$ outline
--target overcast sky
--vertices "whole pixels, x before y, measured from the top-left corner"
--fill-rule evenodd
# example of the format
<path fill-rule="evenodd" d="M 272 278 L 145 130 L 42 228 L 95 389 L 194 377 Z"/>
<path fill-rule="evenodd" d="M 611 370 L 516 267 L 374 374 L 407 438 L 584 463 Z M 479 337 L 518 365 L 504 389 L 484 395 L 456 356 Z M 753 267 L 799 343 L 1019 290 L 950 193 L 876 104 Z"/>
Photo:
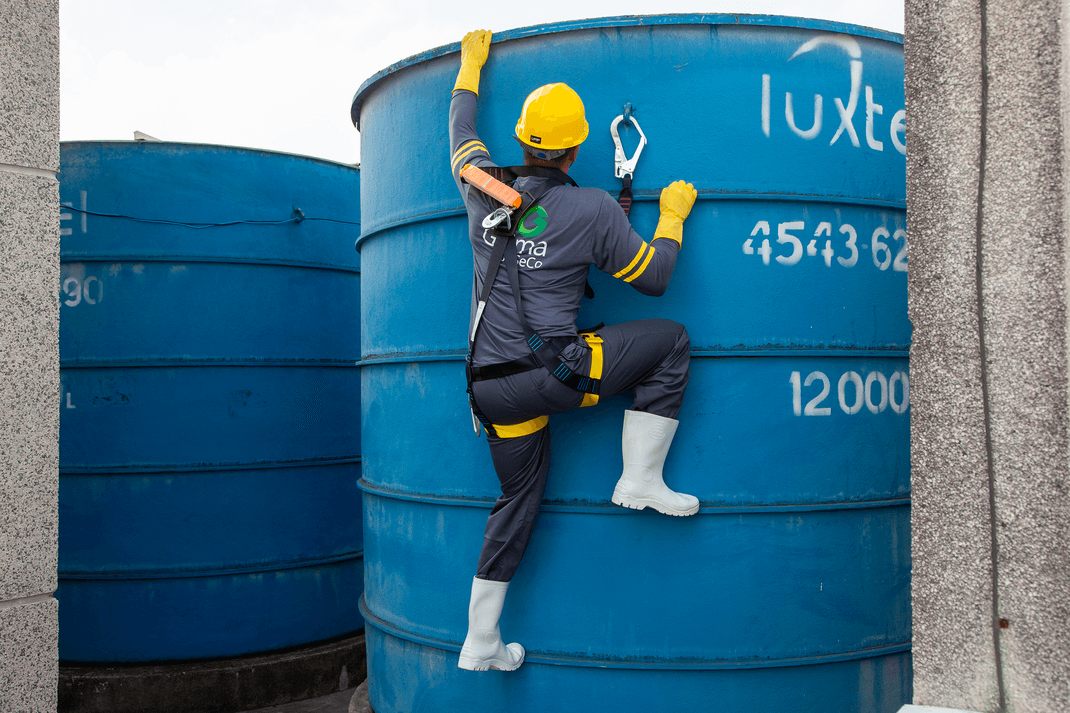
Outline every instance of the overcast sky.
<path fill-rule="evenodd" d="M 629 0 L 545 0 L 541 2 L 441 2 L 418 0 L 60 0 L 61 48 L 61 140 L 132 139 L 136 130 L 164 140 L 244 146 L 315 156 L 353 164 L 359 161 L 359 134 L 348 119 L 351 97 L 366 78 L 396 61 L 431 48 L 458 41 L 467 30 L 483 28 L 499 31 L 549 22 L 616 15 L 663 13 L 746 13 L 796 15 L 853 23 L 902 33 L 903 0 L 667 0 L 660 2 Z"/>

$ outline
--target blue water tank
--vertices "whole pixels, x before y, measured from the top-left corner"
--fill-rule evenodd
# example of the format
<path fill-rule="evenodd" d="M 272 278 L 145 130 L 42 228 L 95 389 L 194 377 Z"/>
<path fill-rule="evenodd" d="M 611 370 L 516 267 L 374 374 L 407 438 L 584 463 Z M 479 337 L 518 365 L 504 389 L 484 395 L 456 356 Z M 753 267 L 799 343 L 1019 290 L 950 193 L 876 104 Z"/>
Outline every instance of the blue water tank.
<path fill-rule="evenodd" d="M 698 191 L 671 286 L 662 298 L 645 297 L 605 274 L 591 271 L 595 296 L 580 312 L 580 325 L 662 316 L 685 323 L 692 337 L 692 375 L 665 474 L 670 486 L 701 498 L 699 515 L 681 519 L 613 507 L 609 498 L 621 471 L 622 396 L 550 419 L 554 452 L 540 520 L 506 601 L 501 630 L 529 652 L 517 673 L 471 673 L 455 666 L 466 631 L 468 598 L 487 515 L 500 489 L 484 441 L 474 438 L 463 385 L 472 267 L 465 213 L 449 171 L 448 105 L 459 63 L 458 44 L 420 54 L 371 77 L 356 93 L 352 111 L 362 136 L 362 403 L 367 643 L 370 700 L 377 713 L 506 709 L 513 711 L 756 710 L 895 712 L 910 699 L 909 405 L 903 58 L 901 36 L 837 23 L 768 16 L 675 15 L 611 18 L 529 28 L 497 34 L 480 84 L 478 133 L 501 166 L 522 162 L 511 131 L 527 93 L 547 82 L 566 82 L 582 96 L 591 130 L 570 173 L 580 184 L 617 192 L 610 124 L 621 113 L 636 117 L 649 141 L 636 167 L 631 223 L 642 236 L 653 236 L 661 188 L 677 178 L 693 182 Z M 627 154 L 639 141 L 633 129 L 621 132 Z"/>
<path fill-rule="evenodd" d="M 359 261 L 351 246 L 359 230 L 359 171 L 357 167 L 292 155 L 218 146 L 146 142 L 76 142 L 61 144 L 61 385 L 59 585 L 61 662 L 70 663 L 135 663 L 218 658 L 289 648 L 340 637 L 364 627 L 356 604 L 363 589 L 359 425 Z"/>

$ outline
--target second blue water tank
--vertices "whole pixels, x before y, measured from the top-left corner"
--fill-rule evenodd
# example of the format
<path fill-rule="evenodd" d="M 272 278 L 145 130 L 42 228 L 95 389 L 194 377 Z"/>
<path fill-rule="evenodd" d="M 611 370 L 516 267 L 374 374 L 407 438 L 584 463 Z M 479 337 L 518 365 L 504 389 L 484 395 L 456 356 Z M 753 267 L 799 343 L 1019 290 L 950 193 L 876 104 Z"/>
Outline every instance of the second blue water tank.
<path fill-rule="evenodd" d="M 226 147 L 169 143 L 79 142 L 61 144 L 61 385 L 59 589 L 61 662 L 103 664 L 197 660 L 293 648 L 350 634 L 364 627 L 357 605 L 363 585 L 360 503 L 359 372 L 359 262 L 351 246 L 359 230 L 359 172 L 356 167 L 291 155 Z"/>

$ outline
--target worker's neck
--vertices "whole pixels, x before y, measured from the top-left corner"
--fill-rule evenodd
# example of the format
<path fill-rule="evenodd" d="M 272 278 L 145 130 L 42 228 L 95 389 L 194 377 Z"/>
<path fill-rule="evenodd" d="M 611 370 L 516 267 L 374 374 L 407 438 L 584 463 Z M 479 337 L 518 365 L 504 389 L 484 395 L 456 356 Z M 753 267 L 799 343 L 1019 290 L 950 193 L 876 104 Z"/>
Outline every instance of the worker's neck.
<path fill-rule="evenodd" d="M 555 168 L 567 174 L 574 160 L 570 158 L 562 162 L 558 163 L 538 159 L 525 152 L 523 158 L 523 165 L 528 166 L 537 166 L 551 168 Z"/>

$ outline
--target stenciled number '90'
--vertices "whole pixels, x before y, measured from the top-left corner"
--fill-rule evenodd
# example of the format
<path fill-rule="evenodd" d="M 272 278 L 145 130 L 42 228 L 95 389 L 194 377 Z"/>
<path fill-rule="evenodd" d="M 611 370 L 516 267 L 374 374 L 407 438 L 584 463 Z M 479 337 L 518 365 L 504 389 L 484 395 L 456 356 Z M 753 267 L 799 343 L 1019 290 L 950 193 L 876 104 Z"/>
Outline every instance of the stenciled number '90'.
<path fill-rule="evenodd" d="M 61 285 L 61 299 L 63 304 L 72 307 L 76 306 L 83 302 L 89 305 L 94 305 L 103 300 L 103 283 L 99 278 L 91 276 L 82 280 L 72 276 L 64 280 Z"/>
<path fill-rule="evenodd" d="M 895 371 L 890 378 L 879 372 L 870 372 L 865 377 L 854 371 L 848 371 L 837 380 L 838 405 L 845 414 L 852 415 L 860 412 L 864 405 L 870 413 L 879 414 L 889 407 L 897 414 L 904 414 L 909 407 L 909 377 L 905 371 Z M 822 371 L 812 371 L 803 379 L 800 371 L 793 371 L 790 377 L 793 399 L 793 411 L 796 416 L 831 416 L 832 407 L 824 405 L 831 392 L 831 381 Z M 803 389 L 813 385 L 821 390 L 803 405 Z M 853 400 L 848 399 L 848 384 L 853 385 Z M 879 392 L 874 399 L 875 391 Z"/>

